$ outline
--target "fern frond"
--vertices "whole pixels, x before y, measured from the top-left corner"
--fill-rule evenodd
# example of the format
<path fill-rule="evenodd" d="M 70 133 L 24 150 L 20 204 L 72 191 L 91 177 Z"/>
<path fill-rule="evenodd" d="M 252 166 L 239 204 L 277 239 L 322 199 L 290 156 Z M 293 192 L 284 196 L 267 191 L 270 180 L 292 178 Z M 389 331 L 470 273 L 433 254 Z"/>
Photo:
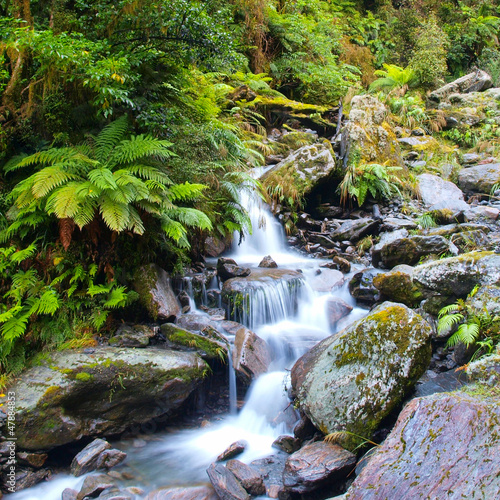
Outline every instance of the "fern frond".
<path fill-rule="evenodd" d="M 64 170 L 62 164 L 55 164 L 55 165 L 47 167 L 33 175 L 33 184 L 31 190 L 35 198 L 41 198 L 47 195 L 54 189 L 69 181 L 77 179 L 77 176 Z"/>
<path fill-rule="evenodd" d="M 129 125 L 127 115 L 124 115 L 119 118 L 108 125 L 104 128 L 94 140 L 97 147 L 95 153 L 96 157 L 101 163 L 105 163 L 112 151 L 120 142 L 124 137 L 128 130 Z"/>
<path fill-rule="evenodd" d="M 101 167 L 90 171 L 88 174 L 88 179 L 100 189 L 116 189 L 117 185 L 112 171 L 105 167 Z"/>
<path fill-rule="evenodd" d="M 78 211 L 74 214 L 73 219 L 74 223 L 81 229 L 85 226 L 89 224 L 95 218 L 95 214 L 97 209 L 97 200 L 93 199 L 87 199 L 79 206 Z"/>
<path fill-rule="evenodd" d="M 463 343 L 468 347 L 476 341 L 479 335 L 480 331 L 480 324 L 477 322 L 468 322 L 460 325 L 456 332 L 448 339 L 447 343 L 447 347 L 452 347 L 459 343 Z"/>
<path fill-rule="evenodd" d="M 185 228 L 181 223 L 170 218 L 167 214 L 163 214 L 161 218 L 161 225 L 162 229 L 166 234 L 170 238 L 178 243 L 184 243 L 186 240 L 185 236 L 187 232 Z M 189 247 L 189 244 L 186 246 Z"/>
<path fill-rule="evenodd" d="M 464 316 L 459 313 L 451 313 L 441 317 L 438 322 L 437 329 L 439 333 L 447 331 L 459 323 L 464 320 Z"/>
<path fill-rule="evenodd" d="M 80 208 L 80 198 L 78 195 L 78 189 L 80 184 L 76 182 L 71 182 L 52 193 L 47 200 L 46 205 L 46 210 L 48 214 L 55 214 L 60 219 L 69 218 L 73 218 Z"/>
<path fill-rule="evenodd" d="M 128 297 L 125 286 L 121 286 L 112 289 L 106 300 L 103 304 L 103 307 L 110 308 L 116 308 L 124 306 L 127 303 Z"/>
<path fill-rule="evenodd" d="M 146 180 L 154 181 L 161 185 L 168 186 L 173 184 L 169 177 L 165 173 L 161 172 L 158 168 L 140 164 L 128 166 L 125 170 L 131 174 L 136 175 Z"/>
<path fill-rule="evenodd" d="M 439 311 L 438 316 L 440 318 L 444 316 L 449 314 L 458 312 L 461 308 L 455 303 L 445 306 Z"/>
<path fill-rule="evenodd" d="M 14 263 L 19 264 L 25 260 L 32 257 L 35 253 L 37 249 L 35 245 L 31 243 L 26 249 L 20 250 L 17 251 L 10 256 L 10 260 Z"/>
<path fill-rule="evenodd" d="M 59 309 L 60 305 L 59 299 L 57 293 L 53 290 L 46 290 L 40 298 L 37 309 L 37 313 L 42 314 L 48 314 L 52 315 Z"/>
<path fill-rule="evenodd" d="M 208 230 L 212 229 L 212 224 L 210 220 L 207 215 L 199 210 L 192 208 L 177 207 L 177 208 L 167 211 L 166 214 L 169 218 L 176 220 L 189 227 L 194 227 L 203 230 Z"/>
<path fill-rule="evenodd" d="M 168 148 L 173 145 L 170 142 L 143 135 L 136 135 L 127 140 L 123 140 L 116 146 L 107 162 L 112 167 L 118 165 L 132 163 L 142 158 L 151 157 L 161 160 L 165 160 L 176 155 Z"/>
<path fill-rule="evenodd" d="M 169 187 L 168 192 L 172 201 L 183 200 L 190 200 L 199 197 L 202 193 L 208 186 L 201 184 L 193 184 L 186 182 L 182 184 L 174 184 Z"/>
<path fill-rule="evenodd" d="M 100 200 L 99 207 L 100 212 L 103 219 L 106 224 L 111 230 L 121 232 L 129 225 L 129 206 L 125 204 L 117 202 L 107 197 L 103 196 Z"/>

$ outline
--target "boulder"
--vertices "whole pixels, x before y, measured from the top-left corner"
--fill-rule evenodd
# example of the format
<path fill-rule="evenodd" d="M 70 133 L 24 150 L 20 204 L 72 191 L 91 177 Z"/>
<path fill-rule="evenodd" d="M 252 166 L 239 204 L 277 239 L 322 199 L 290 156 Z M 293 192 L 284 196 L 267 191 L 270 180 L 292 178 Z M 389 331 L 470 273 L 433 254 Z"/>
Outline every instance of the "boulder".
<path fill-rule="evenodd" d="M 401 304 L 386 302 L 374 309 L 364 318 L 338 333 L 323 340 L 296 362 L 292 370 L 292 385 L 300 407 L 316 426 L 325 434 L 340 431 L 345 431 L 370 438 L 383 420 L 401 402 L 428 367 L 431 357 L 430 337 L 432 332 L 430 325 L 414 311 Z M 357 440 L 349 434 L 346 438 L 347 442 Z"/>
<path fill-rule="evenodd" d="M 108 340 L 109 344 L 115 347 L 145 347 L 149 345 L 150 339 L 155 336 L 153 329 L 146 325 L 138 325 L 122 324 L 118 329 L 113 337 Z"/>
<path fill-rule="evenodd" d="M 161 333 L 165 336 L 167 346 L 175 350 L 192 351 L 196 351 L 203 359 L 210 360 L 223 360 L 227 359 L 228 353 L 228 347 L 227 340 L 213 328 L 208 325 L 203 327 L 200 334 L 191 332 L 171 323 L 166 323 L 160 326 Z"/>
<path fill-rule="evenodd" d="M 338 288 L 343 285 L 344 281 L 344 275 L 339 271 L 332 269 L 325 268 L 321 268 L 320 273 L 314 276 L 309 279 L 308 283 L 314 291 L 321 292 L 330 292 L 334 289 Z"/>
<path fill-rule="evenodd" d="M 277 268 L 278 266 L 276 262 L 274 261 L 270 255 L 268 255 L 263 258 L 258 267 L 265 268 Z"/>
<path fill-rule="evenodd" d="M 304 196 L 308 194 L 320 183 L 325 182 L 332 177 L 340 173 L 340 169 L 336 165 L 334 154 L 331 144 L 327 141 L 320 144 L 306 145 L 291 153 L 289 156 L 266 172 L 260 179 L 264 186 L 272 186 L 283 181 L 285 179 L 293 184 L 299 196 Z"/>
<path fill-rule="evenodd" d="M 111 445 L 106 440 L 100 439 L 95 439 L 75 456 L 71 464 L 71 473 L 76 477 L 77 477 L 97 469 L 97 462 L 100 455 L 105 451 L 111 449 Z"/>
<path fill-rule="evenodd" d="M 485 194 L 490 194 L 491 191 L 494 185 L 500 183 L 500 163 L 490 163 L 488 164 L 474 166 L 460 171 L 458 182 L 461 189 L 466 192 L 473 192 Z"/>
<path fill-rule="evenodd" d="M 470 252 L 461 255 L 431 262 L 415 267 L 413 278 L 414 283 L 424 289 L 440 295 L 465 298 L 476 285 L 500 285 L 500 255 L 490 252 Z"/>
<path fill-rule="evenodd" d="M 387 231 L 393 231 L 403 229 L 411 230 L 417 228 L 418 226 L 416 222 L 406 218 L 402 218 L 388 217 L 383 220 L 383 225 L 381 229 Z"/>
<path fill-rule="evenodd" d="M 174 321 L 181 311 L 180 306 L 176 298 L 171 286 L 170 278 L 167 272 L 155 264 L 151 264 L 142 267 L 135 273 L 133 281 L 133 288 L 139 295 L 139 301 L 147 311 L 151 318 L 155 320 Z"/>
<path fill-rule="evenodd" d="M 80 490 L 76 498 L 78 500 L 83 500 L 87 498 L 94 498 L 100 496 L 100 494 L 106 490 L 113 488 L 115 486 L 111 478 L 106 475 L 102 474 L 98 474 L 96 475 L 91 475 L 86 477 Z"/>
<path fill-rule="evenodd" d="M 408 237 L 409 234 L 407 229 L 402 228 L 390 232 L 382 233 L 380 239 L 378 243 L 372 247 L 371 251 L 372 259 L 372 266 L 376 267 L 380 266 L 382 260 L 381 256 L 381 252 L 384 247 L 391 244 L 392 242 Z"/>
<path fill-rule="evenodd" d="M 361 218 L 363 219 L 349 220 L 343 223 L 340 228 L 331 233 L 331 238 L 336 241 L 343 241 L 347 240 L 354 243 L 366 236 L 376 234 L 380 225 L 380 221 L 369 218 Z"/>
<path fill-rule="evenodd" d="M 61 500 L 75 500 L 77 499 L 78 491 L 74 490 L 70 488 L 65 488 L 62 493 L 61 498 Z"/>
<path fill-rule="evenodd" d="M 133 349 L 106 347 L 98 348 L 69 350 L 48 353 L 42 364 L 26 370 L 9 389 L 17 394 L 16 428 L 18 435 L 17 445 L 20 449 L 33 450 L 44 450 L 75 441 L 84 437 L 106 434 L 118 434 L 134 424 L 141 424 L 169 413 L 180 406 L 208 372 L 208 366 L 200 357 L 192 353 L 147 348 Z"/>
<path fill-rule="evenodd" d="M 352 453 L 335 444 L 330 444 L 325 441 L 308 444 L 290 456 L 286 462 L 283 474 L 283 483 L 287 491 L 300 494 L 308 493 L 313 491 L 326 484 L 344 479 L 354 468 L 356 461 L 356 456 Z"/>
<path fill-rule="evenodd" d="M 250 500 L 250 496 L 239 482 L 231 471 L 221 464 L 213 464 L 206 470 L 210 480 L 217 494 L 221 500 Z"/>
<path fill-rule="evenodd" d="M 465 93 L 478 92 L 489 89 L 492 85 L 492 80 L 490 75 L 481 70 L 477 70 L 457 79 L 454 81 L 445 85 L 434 91 L 429 96 L 429 100 L 438 103 L 447 99 L 451 94 L 460 93 Z"/>
<path fill-rule="evenodd" d="M 349 114 L 349 119 L 342 130 L 342 155 L 350 159 L 353 152 L 359 151 L 361 155 L 360 161 L 364 163 L 382 163 L 389 160 L 393 164 L 402 164 L 400 151 L 395 132 L 388 122 L 387 117 L 389 113 L 387 107 L 376 98 L 368 94 L 355 96 L 351 101 L 351 110 Z"/>
<path fill-rule="evenodd" d="M 487 314 L 493 318 L 496 316 L 500 316 L 500 286 L 489 285 L 480 287 L 476 293 L 472 297 L 468 297 L 467 304 L 474 313 L 479 315 L 482 314 Z"/>
<path fill-rule="evenodd" d="M 327 315 L 329 323 L 332 328 L 336 325 L 339 320 L 345 317 L 352 311 L 353 307 L 345 302 L 345 301 L 337 297 L 330 297 L 326 303 L 326 307 Z"/>
<path fill-rule="evenodd" d="M 212 486 L 208 485 L 201 485 L 201 486 L 165 488 L 161 488 L 149 493 L 144 500 L 219 500 L 219 498 Z"/>
<path fill-rule="evenodd" d="M 429 236 L 414 235 L 406 237 L 394 239 L 388 243 L 384 244 L 379 243 L 376 250 L 372 253 L 372 260 L 376 251 L 377 258 L 373 265 L 379 265 L 389 269 L 400 264 L 414 265 L 418 263 L 421 258 L 430 255 L 439 255 L 449 250 L 450 246 L 448 241 L 443 236 Z"/>
<path fill-rule="evenodd" d="M 413 399 L 402 411 L 394 428 L 384 442 L 372 456 L 347 493 L 346 500 L 360 500 L 386 498 L 471 498 L 497 498 L 500 490 L 500 478 L 497 458 L 500 454 L 500 436 L 499 432 L 500 406 L 498 397 L 475 396 L 460 392 L 442 393 L 422 398 Z"/>
<path fill-rule="evenodd" d="M 350 273 L 351 269 L 351 263 L 346 259 L 338 256 L 334 256 L 332 260 L 333 265 L 335 266 L 334 269 L 339 269 L 342 273 L 346 274 Z"/>
<path fill-rule="evenodd" d="M 37 469 L 43 467 L 48 458 L 48 454 L 44 453 L 35 453 L 23 452 L 19 452 L 15 455 L 20 463 L 28 465 Z M 2 455 L 1 450 L 0 455 Z"/>
<path fill-rule="evenodd" d="M 373 280 L 373 284 L 381 293 L 384 299 L 405 304 L 410 307 L 416 307 L 424 297 L 420 288 L 413 283 L 413 276 L 414 268 L 407 265 L 400 265 L 395 267 L 389 272 L 376 275 Z"/>
<path fill-rule="evenodd" d="M 349 282 L 349 290 L 352 296 L 358 301 L 369 304 L 372 304 L 378 300 L 379 296 L 379 290 L 373 285 L 374 277 L 383 272 L 381 270 L 370 268 L 369 269 L 365 269 L 355 274 Z"/>
<path fill-rule="evenodd" d="M 445 180 L 435 175 L 425 173 L 420 175 L 417 177 L 419 193 L 422 201 L 426 207 L 430 207 L 430 211 L 438 203 L 444 202 L 447 206 L 441 207 L 442 208 L 446 208 L 449 206 L 451 210 L 456 210 L 457 206 L 460 206 L 462 210 L 466 210 L 470 207 L 464 200 L 464 196 L 462 192 L 454 183 Z"/>
<path fill-rule="evenodd" d="M 232 356 L 233 366 L 240 381 L 246 385 L 250 385 L 250 383 L 260 375 L 267 371 L 272 359 L 270 350 L 266 341 L 244 326 L 241 325 L 236 331 Z"/>
<path fill-rule="evenodd" d="M 208 236 L 205 241 L 205 254 L 210 257 L 218 257 L 231 246 L 231 241 L 228 239 L 222 239 L 212 236 Z"/>
<path fill-rule="evenodd" d="M 236 262 L 232 259 L 228 258 L 219 258 L 217 264 L 217 273 L 219 277 L 222 281 L 237 277 L 245 277 L 250 275 L 250 269 L 238 266 Z"/>
<path fill-rule="evenodd" d="M 488 355 L 468 364 L 466 370 L 467 376 L 469 381 L 478 383 L 481 385 L 488 386 L 492 388 L 498 388 L 500 383 L 500 349 L 498 346 L 495 353 Z"/>
<path fill-rule="evenodd" d="M 226 465 L 226 468 L 233 473 L 245 490 L 252 495 L 264 495 L 266 491 L 261 475 L 254 469 L 238 460 L 229 460 Z"/>
<path fill-rule="evenodd" d="M 299 450 L 301 445 L 301 440 L 295 437 L 288 435 L 281 435 L 272 444 L 273 448 L 279 449 L 289 454 L 293 453 Z"/>

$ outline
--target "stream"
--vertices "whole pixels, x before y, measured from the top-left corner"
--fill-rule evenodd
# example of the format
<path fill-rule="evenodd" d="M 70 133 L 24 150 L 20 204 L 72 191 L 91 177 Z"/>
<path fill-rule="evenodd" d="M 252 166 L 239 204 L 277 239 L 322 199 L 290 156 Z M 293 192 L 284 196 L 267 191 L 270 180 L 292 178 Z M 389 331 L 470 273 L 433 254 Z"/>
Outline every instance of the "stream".
<path fill-rule="evenodd" d="M 291 434 L 298 417 L 289 400 L 289 371 L 297 359 L 319 341 L 365 315 L 367 311 L 356 306 L 347 289 L 348 276 L 344 285 L 330 292 L 315 292 L 310 284 L 326 260 L 308 258 L 288 248 L 283 228 L 261 201 L 249 195 L 245 195 L 244 202 L 251 216 L 254 232 L 233 249 L 230 255 L 240 266 L 256 268 L 264 256 L 271 255 L 281 269 L 302 270 L 301 286 L 294 290 L 280 282 L 264 283 L 265 290 L 256 290 L 251 294 L 248 314 L 241 320 L 267 342 L 273 351 L 273 360 L 268 372 L 253 382 L 246 395 L 244 405 L 237 412 L 234 371 L 229 375 L 232 412 L 198 429 L 180 430 L 155 434 L 152 440 L 138 448 L 132 439 L 111 443 L 116 447 L 128 452 L 127 460 L 114 470 L 134 471 L 134 479 L 125 482 L 125 486 L 139 486 L 147 492 L 168 485 L 192 485 L 209 482 L 205 471 L 219 454 L 237 440 L 247 440 L 248 446 L 238 459 L 246 463 L 271 455 L 275 450 L 271 444 L 280 435 Z M 62 491 L 68 487 L 78 490 L 84 479 L 62 474 L 54 476 L 50 481 L 5 497 L 14 500 L 60 500 Z M 353 307 L 352 312 L 332 328 L 328 321 L 326 303 L 332 296 L 341 298 Z M 196 314 L 206 314 L 198 310 Z"/>

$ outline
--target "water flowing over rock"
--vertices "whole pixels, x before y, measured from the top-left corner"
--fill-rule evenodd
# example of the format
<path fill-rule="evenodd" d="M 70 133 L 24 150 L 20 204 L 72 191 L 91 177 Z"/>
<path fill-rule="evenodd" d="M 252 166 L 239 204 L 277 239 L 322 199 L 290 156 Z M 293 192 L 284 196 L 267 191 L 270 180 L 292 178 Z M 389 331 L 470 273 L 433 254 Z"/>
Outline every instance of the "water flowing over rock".
<path fill-rule="evenodd" d="M 145 500 L 220 500 L 212 486 L 206 485 L 201 486 L 168 488 L 162 488 L 149 493 L 145 498 Z"/>
<path fill-rule="evenodd" d="M 252 495 L 263 495 L 266 491 L 261 475 L 254 469 L 238 460 L 229 460 L 226 465 L 226 468 L 232 472 L 246 491 Z"/>
<path fill-rule="evenodd" d="M 382 445 L 374 454 L 346 494 L 346 500 L 364 500 L 386 498 L 471 498 L 484 499 L 497 498 L 500 487 L 500 477 L 498 473 L 498 458 L 500 454 L 500 440 L 499 436 L 500 406 L 498 397 L 475 396 L 460 392 L 438 394 L 412 400 L 400 414 L 397 424 Z"/>
<path fill-rule="evenodd" d="M 400 148 L 394 131 L 387 121 L 388 109 L 377 99 L 370 95 L 366 94 L 355 96 L 351 102 L 351 110 L 349 114 L 349 120 L 342 131 L 343 151 L 348 156 L 353 152 L 358 150 L 364 163 L 374 162 L 383 163 L 389 159 L 393 164 L 402 164 Z"/>
<path fill-rule="evenodd" d="M 304 494 L 315 490 L 327 483 L 332 484 L 346 477 L 353 469 L 356 462 L 356 456 L 352 453 L 335 444 L 330 444 L 323 441 L 306 445 L 287 459 L 283 475 L 283 482 L 286 490 L 290 492 Z"/>
<path fill-rule="evenodd" d="M 77 440 L 85 436 L 120 433 L 131 425 L 147 422 L 156 417 L 167 414 L 181 405 L 206 374 L 208 366 L 197 354 L 153 349 L 132 349 L 101 347 L 88 351 L 80 349 L 50 353 L 47 360 L 41 365 L 26 370 L 11 388 L 18 395 L 16 420 L 19 448 L 30 450 L 48 449 Z"/>
<path fill-rule="evenodd" d="M 495 184 L 500 183 L 500 163 L 491 163 L 489 164 L 479 165 L 465 169 L 462 169 L 459 174 L 459 185 L 462 190 L 468 192 L 476 192 L 485 194 L 489 194 Z"/>
<path fill-rule="evenodd" d="M 427 367 L 431 356 L 430 338 L 432 331 L 428 323 L 419 315 L 404 305 L 385 302 L 369 313 L 366 317 L 340 332 L 322 341 L 297 361 L 292 370 L 292 384 L 301 408 L 321 432 L 347 431 L 369 438 L 382 421 L 408 393 Z"/>
<path fill-rule="evenodd" d="M 237 277 L 245 277 L 250 275 L 250 269 L 241 267 L 232 259 L 228 258 L 219 258 L 217 264 L 217 273 L 219 277 L 223 281 Z"/>
<path fill-rule="evenodd" d="M 466 93 L 482 91 L 488 89 L 492 86 L 492 80 L 490 75 L 481 70 L 477 70 L 462 77 L 434 91 L 429 95 L 429 99 L 437 103 L 447 99 L 451 94 L 458 93 Z"/>
<path fill-rule="evenodd" d="M 134 289 L 139 295 L 139 301 L 145 308 L 152 319 L 156 320 L 173 321 L 181 312 L 180 306 L 172 289 L 169 274 L 154 263 L 149 265 L 141 267 L 135 274 L 133 283 Z"/>
<path fill-rule="evenodd" d="M 253 269 L 249 277 L 228 279 L 223 285 L 222 294 L 223 302 L 228 306 L 230 319 L 234 320 L 250 328 L 269 322 L 275 322 L 293 314 L 297 306 L 297 300 L 304 282 L 301 272 L 284 269 L 271 269 L 259 268 Z"/>
<path fill-rule="evenodd" d="M 353 307 L 345 302 L 345 301 L 337 297 L 333 297 L 328 300 L 326 304 L 327 312 L 328 319 L 331 327 L 334 327 L 339 320 L 347 316 L 353 309 Z"/>
<path fill-rule="evenodd" d="M 453 183 L 431 174 L 422 174 L 417 177 L 419 193 L 424 204 L 429 210 L 433 210 L 437 203 L 445 205 L 443 206 L 439 205 L 439 209 L 448 208 L 452 210 L 457 210 L 459 206 L 461 210 L 466 210 L 470 208 L 468 204 L 464 200 L 464 196 L 461 190 Z"/>
<path fill-rule="evenodd" d="M 232 354 L 233 358 L 233 366 L 239 379 L 245 384 L 248 385 L 260 375 L 267 371 L 272 359 L 269 347 L 265 341 L 246 327 L 242 326 L 236 330 L 233 350 Z"/>
<path fill-rule="evenodd" d="M 344 282 L 344 278 L 343 274 L 339 271 L 332 269 L 322 268 L 320 272 L 313 277 L 309 279 L 309 284 L 314 291 L 321 292 L 330 292 L 335 289 L 340 287 Z"/>

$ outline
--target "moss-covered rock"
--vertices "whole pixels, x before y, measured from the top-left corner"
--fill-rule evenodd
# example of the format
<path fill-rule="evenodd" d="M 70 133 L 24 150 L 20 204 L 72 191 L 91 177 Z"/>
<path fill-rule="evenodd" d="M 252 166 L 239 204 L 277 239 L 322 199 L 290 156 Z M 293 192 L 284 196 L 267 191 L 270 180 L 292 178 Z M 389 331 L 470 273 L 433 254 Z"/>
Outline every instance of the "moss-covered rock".
<path fill-rule="evenodd" d="M 418 305 L 423 298 L 422 290 L 413 282 L 413 274 L 414 268 L 407 265 L 398 265 L 389 272 L 376 275 L 373 280 L 373 284 L 381 293 L 385 299 L 405 304 L 410 307 L 414 307 Z"/>
<path fill-rule="evenodd" d="M 208 370 L 206 363 L 195 353 L 177 352 L 149 348 L 135 349 L 100 347 L 89 351 L 81 349 L 53 352 L 42 365 L 27 369 L 9 390 L 16 392 L 16 434 L 19 448 L 30 450 L 45 450 L 89 436 L 117 434 L 135 424 L 141 424 L 160 416 L 167 415 L 180 406 L 205 376 Z"/>
<path fill-rule="evenodd" d="M 203 359 L 212 360 L 223 360 L 227 358 L 228 352 L 228 345 L 226 340 L 213 328 L 205 327 L 200 334 L 191 332 L 171 323 L 164 323 L 160 328 L 162 333 L 165 337 L 167 343 L 172 349 L 181 350 L 194 351 L 198 352 Z"/>
<path fill-rule="evenodd" d="M 369 438 L 377 429 L 380 423 L 403 399 L 426 369 L 430 361 L 431 353 L 430 338 L 432 331 L 430 325 L 419 315 L 402 304 L 386 302 L 373 310 L 369 315 L 337 334 L 325 339 L 298 360 L 292 370 L 292 383 L 299 405 L 316 427 L 326 434 L 338 431 L 345 431 Z"/>

